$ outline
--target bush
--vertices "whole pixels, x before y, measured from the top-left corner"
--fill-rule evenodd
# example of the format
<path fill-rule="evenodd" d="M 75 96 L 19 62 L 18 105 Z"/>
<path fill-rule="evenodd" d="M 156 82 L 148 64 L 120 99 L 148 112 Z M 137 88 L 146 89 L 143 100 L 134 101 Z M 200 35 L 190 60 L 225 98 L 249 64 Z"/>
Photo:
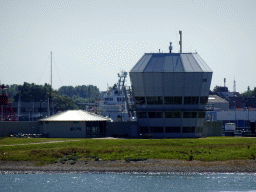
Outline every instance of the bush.
<path fill-rule="evenodd" d="M 126 157 L 125 160 L 128 164 L 130 161 L 144 161 L 148 159 L 144 158 L 138 158 Z"/>
<path fill-rule="evenodd" d="M 189 161 L 192 161 L 193 159 L 193 155 L 190 155 L 189 157 Z"/>

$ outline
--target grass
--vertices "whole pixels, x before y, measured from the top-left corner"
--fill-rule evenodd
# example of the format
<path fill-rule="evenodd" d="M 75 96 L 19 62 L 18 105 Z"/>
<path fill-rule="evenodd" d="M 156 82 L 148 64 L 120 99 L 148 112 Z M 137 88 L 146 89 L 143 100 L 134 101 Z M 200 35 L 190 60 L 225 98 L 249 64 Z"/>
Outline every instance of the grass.
<path fill-rule="evenodd" d="M 0 145 L 22 144 L 26 143 L 29 145 L 0 146 L 0 160 L 11 161 L 37 161 L 43 164 L 58 162 L 64 163 L 69 162 L 72 164 L 79 160 L 85 161 L 85 163 L 91 160 L 125 160 L 126 162 L 150 159 L 173 159 L 186 160 L 217 161 L 244 159 L 256 159 L 256 138 L 230 137 L 208 137 L 210 138 L 190 139 L 117 139 L 109 140 L 99 139 L 72 139 L 77 141 L 70 141 L 71 139 L 34 138 L 4 138 L 0 139 Z M 61 141 L 65 141 L 61 143 L 29 144 L 30 143 L 37 143 L 55 141 Z"/>

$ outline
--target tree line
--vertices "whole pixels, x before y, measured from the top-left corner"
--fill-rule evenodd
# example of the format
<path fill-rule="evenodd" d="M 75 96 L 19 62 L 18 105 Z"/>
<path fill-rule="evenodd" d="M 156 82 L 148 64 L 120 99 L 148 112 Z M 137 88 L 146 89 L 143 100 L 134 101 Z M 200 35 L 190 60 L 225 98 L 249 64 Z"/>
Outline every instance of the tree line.
<path fill-rule="evenodd" d="M 255 86 L 253 90 L 250 89 L 250 86 L 248 86 L 246 91 L 245 91 L 242 93 L 239 94 L 243 97 L 256 97 L 256 88 Z M 221 88 L 221 86 L 217 86 L 217 85 L 213 88 L 212 92 L 214 93 L 219 89 L 217 88 Z"/>
<path fill-rule="evenodd" d="M 30 84 L 26 82 L 22 85 L 12 84 L 14 85 L 4 85 L 8 88 L 9 100 L 12 102 L 19 102 L 17 101 L 26 102 L 39 102 L 48 101 L 49 96 L 51 90 L 52 94 L 52 99 L 55 107 L 54 107 L 56 111 L 63 110 L 61 111 L 72 109 L 79 109 L 78 103 L 87 102 L 93 102 L 100 97 L 100 93 L 99 89 L 95 86 L 91 85 L 85 86 L 87 85 L 75 86 L 76 87 L 70 86 L 62 86 L 57 90 L 53 90 L 49 84 L 39 85 L 33 84 L 35 83 Z"/>

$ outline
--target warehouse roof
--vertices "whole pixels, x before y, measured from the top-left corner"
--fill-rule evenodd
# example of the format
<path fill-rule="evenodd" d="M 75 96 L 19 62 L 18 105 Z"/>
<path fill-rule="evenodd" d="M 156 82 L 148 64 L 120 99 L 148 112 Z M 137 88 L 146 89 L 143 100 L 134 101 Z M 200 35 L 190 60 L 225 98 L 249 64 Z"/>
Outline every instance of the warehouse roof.
<path fill-rule="evenodd" d="M 61 112 L 46 118 L 44 118 L 38 121 L 109 121 L 110 119 L 96 114 L 81 110 L 70 110 L 62 112 Z"/>
<path fill-rule="evenodd" d="M 208 99 L 208 103 L 228 103 L 228 101 L 216 95 L 209 95 Z"/>
<path fill-rule="evenodd" d="M 144 55 L 137 63 L 132 69 L 130 72 L 212 72 L 212 71 L 199 55 L 196 53 L 145 53 Z"/>

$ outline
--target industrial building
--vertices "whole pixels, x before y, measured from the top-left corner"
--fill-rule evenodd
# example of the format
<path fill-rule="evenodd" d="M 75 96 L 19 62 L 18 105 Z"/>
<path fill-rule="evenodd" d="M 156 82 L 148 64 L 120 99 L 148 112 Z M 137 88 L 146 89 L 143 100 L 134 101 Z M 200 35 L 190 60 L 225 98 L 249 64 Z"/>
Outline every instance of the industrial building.
<path fill-rule="evenodd" d="M 203 125 L 205 120 L 205 108 L 208 98 L 212 75 L 212 71 L 197 53 L 182 53 L 182 44 L 180 49 L 180 53 L 171 53 L 172 49 L 170 44 L 170 53 L 145 53 L 129 73 L 135 102 L 135 109 L 137 114 L 138 130 L 139 134 L 150 134 L 154 137 L 201 137 L 203 129 Z"/>
<path fill-rule="evenodd" d="M 109 119 L 96 114 L 81 110 L 69 110 L 67 111 L 58 113 L 49 117 L 39 120 L 40 124 L 39 127 L 41 135 L 42 134 L 47 137 L 64 138 L 84 138 L 105 137 L 106 135 L 106 122 L 110 120 Z"/>

